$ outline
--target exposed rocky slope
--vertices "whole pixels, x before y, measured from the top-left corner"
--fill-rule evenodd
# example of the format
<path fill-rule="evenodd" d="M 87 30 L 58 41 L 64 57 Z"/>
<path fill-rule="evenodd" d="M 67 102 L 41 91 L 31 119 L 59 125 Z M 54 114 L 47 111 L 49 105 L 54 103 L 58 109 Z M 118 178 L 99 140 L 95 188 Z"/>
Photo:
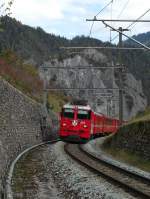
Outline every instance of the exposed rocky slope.
<path fill-rule="evenodd" d="M 82 99 L 87 99 L 92 107 L 97 111 L 106 114 L 109 112 L 112 113 L 109 115 L 118 117 L 118 90 L 106 90 L 105 87 L 110 89 L 114 88 L 118 88 L 118 73 L 117 69 L 108 68 L 111 64 L 108 59 L 106 55 L 96 50 L 85 50 L 81 57 L 81 55 L 75 55 L 71 58 L 67 58 L 60 62 L 56 59 L 52 61 L 46 62 L 45 61 L 44 66 L 49 67 L 64 67 L 68 68 L 68 70 L 53 68 L 47 69 L 46 76 L 47 80 L 50 84 L 46 87 L 55 88 L 81 88 L 80 90 L 69 91 L 65 91 L 74 97 L 78 97 Z M 142 84 L 140 80 L 136 80 L 132 74 L 128 72 L 124 74 L 124 89 L 125 87 L 124 96 L 124 119 L 126 120 L 136 115 L 137 111 L 143 111 L 147 104 L 147 101 L 142 88 Z M 78 67 L 81 66 L 91 66 L 91 68 L 83 69 L 69 69 L 69 67 Z M 83 88 L 102 88 L 95 91 L 91 90 L 89 91 L 82 89 Z M 93 69 L 92 66 L 96 66 L 101 67 L 105 65 L 106 69 Z M 42 78 L 45 78 L 41 67 L 40 69 L 40 74 Z M 112 96 L 108 98 L 102 96 L 108 94 Z M 108 108 L 107 104 L 108 99 L 110 101 Z"/>
<path fill-rule="evenodd" d="M 53 65 L 58 66 L 65 66 L 67 65 L 72 66 L 87 65 L 91 64 L 94 66 L 108 66 L 112 60 L 116 65 L 117 61 L 117 51 L 112 51 L 112 53 L 106 50 L 86 52 L 86 55 L 82 54 L 77 55 L 73 54 L 67 54 L 66 51 L 60 51 L 59 46 L 105 46 L 112 45 L 109 43 L 104 43 L 97 39 L 81 36 L 82 37 L 77 36 L 71 40 L 66 39 L 62 37 L 45 33 L 40 27 L 32 28 L 22 24 L 22 23 L 8 17 L 6 17 L 2 19 L 3 31 L 0 35 L 1 50 L 11 49 L 24 58 L 26 63 L 34 63 L 37 67 L 44 64 L 47 66 Z M 123 55 L 123 62 L 131 73 L 127 73 L 124 81 L 127 91 L 124 96 L 124 106 L 126 110 L 125 112 L 124 119 L 128 119 L 135 115 L 138 111 L 142 111 L 149 102 L 150 104 L 150 88 L 149 69 L 150 57 L 148 52 L 125 51 Z M 51 71 L 47 72 L 48 76 L 48 80 L 50 80 L 50 85 L 69 87 L 88 87 L 92 88 L 97 87 L 105 88 L 107 87 L 112 88 L 112 86 L 117 87 L 118 83 L 117 78 L 117 70 L 114 75 L 111 69 L 96 70 L 92 69 L 86 71 L 82 70 L 75 75 L 75 70 L 64 71 L 51 69 Z M 88 97 L 92 107 L 96 101 L 97 104 L 95 109 L 102 112 L 106 113 L 106 106 L 107 102 L 98 95 L 92 93 L 92 91 L 88 92 L 83 90 L 78 92 L 76 91 L 70 93 L 75 96 L 76 94 Z M 116 106 L 115 110 L 113 114 L 114 116 L 118 114 L 118 103 L 116 102 L 111 106 Z M 54 59 L 56 63 L 53 63 Z"/>

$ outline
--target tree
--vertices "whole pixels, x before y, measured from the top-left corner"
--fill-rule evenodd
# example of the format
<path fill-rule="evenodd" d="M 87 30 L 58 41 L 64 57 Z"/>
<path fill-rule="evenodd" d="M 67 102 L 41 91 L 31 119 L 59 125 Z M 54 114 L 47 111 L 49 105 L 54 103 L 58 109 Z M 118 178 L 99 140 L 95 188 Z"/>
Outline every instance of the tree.
<path fill-rule="evenodd" d="M 2 17 L 3 16 L 7 16 L 5 15 L 9 16 L 13 13 L 11 13 L 11 8 L 14 2 L 14 0 L 10 0 L 6 3 L 2 3 L 0 6 L 0 16 Z"/>
<path fill-rule="evenodd" d="M 14 2 L 14 0 L 8 0 L 8 2 L 6 3 L 1 3 L 0 6 L 0 32 L 3 32 L 4 30 L 2 23 L 2 17 L 6 16 L 10 16 L 11 14 L 11 8 Z M 0 52 L 1 50 L 1 44 L 0 46 Z"/>
<path fill-rule="evenodd" d="M 11 13 L 11 8 L 14 2 L 14 0 L 10 0 L 6 3 L 1 3 L 0 6 L 0 17 L 5 16 L 9 16 L 13 13 Z M 1 26 L 1 18 L 0 20 L 0 31 L 4 31 L 3 30 Z"/>

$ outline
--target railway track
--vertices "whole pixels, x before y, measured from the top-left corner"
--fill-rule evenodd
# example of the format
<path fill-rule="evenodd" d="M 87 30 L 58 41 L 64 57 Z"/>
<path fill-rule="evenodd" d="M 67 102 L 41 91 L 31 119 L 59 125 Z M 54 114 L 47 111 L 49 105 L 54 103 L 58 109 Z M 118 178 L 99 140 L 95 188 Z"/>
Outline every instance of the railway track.
<path fill-rule="evenodd" d="M 67 154 L 69 154 L 71 157 L 79 162 L 87 168 L 91 170 L 97 174 L 102 176 L 106 178 L 110 181 L 122 187 L 131 194 L 138 197 L 147 199 L 149 198 L 150 199 L 150 179 L 144 177 L 131 172 L 124 169 L 116 166 L 105 161 L 90 154 L 84 150 L 83 150 L 81 146 L 76 144 L 66 144 L 64 148 Z"/>
<path fill-rule="evenodd" d="M 17 163 L 22 157 L 22 156 L 30 151 L 31 151 L 36 148 L 40 147 L 44 145 L 50 144 L 54 144 L 59 141 L 61 140 L 57 139 L 56 140 L 46 141 L 41 143 L 28 148 L 19 154 L 16 158 L 12 163 L 8 172 L 8 175 L 6 180 L 4 193 L 2 197 L 2 199 L 13 199 L 13 194 L 12 189 L 11 185 L 12 187 L 12 178 L 14 173 L 14 169 Z"/>

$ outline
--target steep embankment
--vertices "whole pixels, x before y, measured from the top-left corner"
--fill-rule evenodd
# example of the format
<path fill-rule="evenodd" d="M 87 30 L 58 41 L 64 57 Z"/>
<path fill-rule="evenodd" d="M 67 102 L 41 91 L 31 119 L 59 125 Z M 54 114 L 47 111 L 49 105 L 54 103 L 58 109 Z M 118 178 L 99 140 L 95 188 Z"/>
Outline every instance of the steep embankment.
<path fill-rule="evenodd" d="M 55 136 L 57 124 L 53 123 L 56 127 L 52 129 L 52 123 L 56 116 L 51 112 L 50 118 L 47 120 L 47 125 L 51 127 L 47 130 L 45 128 L 42 135 L 41 130 L 41 123 L 46 114 L 43 110 L 42 106 L 38 102 L 42 102 L 42 90 L 43 84 L 38 74 L 36 67 L 30 64 L 25 64 L 21 58 L 18 58 L 14 52 L 10 51 L 4 51 L 0 56 L 0 198 L 3 197 L 3 193 L 5 185 L 6 175 L 8 169 L 11 163 L 20 152 L 29 147 L 40 142 L 48 136 L 51 138 Z M 49 93 L 47 106 L 53 105 L 53 108 L 59 110 L 59 106 L 62 106 L 58 102 L 64 103 L 62 95 L 58 101 L 57 97 L 59 95 L 54 93 L 52 94 Z M 54 101 L 56 103 L 50 103 Z"/>
<path fill-rule="evenodd" d="M 150 138 L 150 118 L 149 116 L 145 116 L 140 119 L 139 118 L 128 124 L 122 127 L 115 135 L 111 136 L 107 139 L 106 140 L 103 146 L 106 151 L 118 159 L 119 159 L 128 163 L 139 167 L 146 170 L 150 171 L 150 142 L 149 144 Z"/>
<path fill-rule="evenodd" d="M 11 163 L 17 155 L 23 150 L 29 147 L 42 141 L 41 128 L 40 124 L 42 116 L 42 109 L 40 105 L 16 89 L 7 82 L 0 77 L 0 198 L 2 197 L 5 184 L 5 179 L 7 170 Z"/>
<path fill-rule="evenodd" d="M 25 64 L 22 59 L 17 56 L 13 51 L 9 50 L 7 50 L 0 54 L 0 76 L 4 78 L 6 80 L 12 85 L 16 88 L 23 92 L 25 94 L 39 102 L 41 102 L 41 98 L 42 92 L 43 83 L 42 80 L 40 80 L 38 73 L 38 71 L 34 65 L 29 64 Z"/>
<path fill-rule="evenodd" d="M 43 82 L 40 78 L 38 73 L 38 69 L 34 65 L 30 64 L 24 62 L 22 58 L 18 57 L 14 52 L 10 50 L 6 50 L 0 54 L 0 75 L 12 85 L 16 88 L 23 92 L 26 95 L 30 97 L 38 102 L 42 103 L 43 99 Z M 48 92 L 47 101 L 47 108 L 50 108 L 57 112 L 59 112 L 61 107 L 67 100 L 67 98 L 61 93 Z"/>

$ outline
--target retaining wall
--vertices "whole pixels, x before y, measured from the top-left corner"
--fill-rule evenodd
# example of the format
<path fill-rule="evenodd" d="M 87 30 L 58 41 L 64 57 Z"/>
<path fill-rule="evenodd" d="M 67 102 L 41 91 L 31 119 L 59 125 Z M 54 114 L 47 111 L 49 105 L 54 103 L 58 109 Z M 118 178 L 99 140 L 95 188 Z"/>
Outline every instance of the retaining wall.
<path fill-rule="evenodd" d="M 124 126 L 121 128 L 120 129 L 116 135 L 112 136 L 106 141 L 104 145 L 107 147 L 116 148 L 127 150 L 138 155 L 147 160 L 150 160 L 150 121 L 139 121 L 141 122 L 137 122 Z"/>
<path fill-rule="evenodd" d="M 3 192 L 5 184 L 5 179 L 7 171 L 11 163 L 20 152 L 29 147 L 42 141 L 41 130 L 41 125 L 40 127 L 42 109 L 40 105 L 23 94 L 1 78 L 0 79 L 0 198 L 3 198 Z"/>

